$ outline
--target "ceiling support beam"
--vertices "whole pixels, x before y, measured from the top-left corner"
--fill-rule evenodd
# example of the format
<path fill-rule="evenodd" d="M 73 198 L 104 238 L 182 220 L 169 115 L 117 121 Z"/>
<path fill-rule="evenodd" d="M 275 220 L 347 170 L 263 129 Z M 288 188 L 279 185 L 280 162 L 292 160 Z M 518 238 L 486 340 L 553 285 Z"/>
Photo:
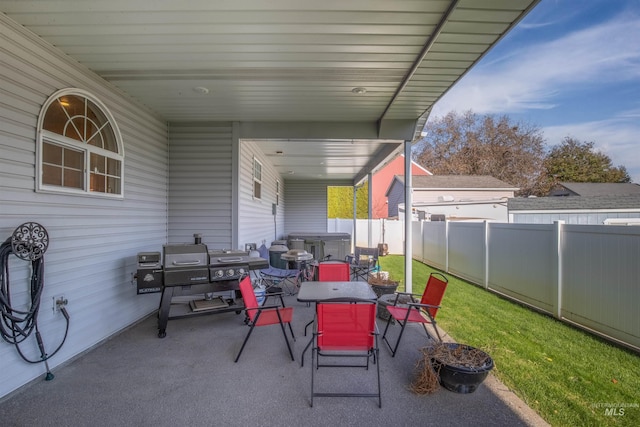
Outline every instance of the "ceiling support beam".
<path fill-rule="evenodd" d="M 417 119 L 399 119 L 395 120 L 346 122 L 324 121 L 307 121 L 301 122 L 293 121 L 271 122 L 255 122 L 245 121 L 239 122 L 240 139 L 364 139 L 377 140 L 381 139 L 400 140 L 412 139 Z"/>
<path fill-rule="evenodd" d="M 396 157 L 402 150 L 402 141 L 398 141 L 398 144 L 386 144 L 375 157 L 370 160 L 354 178 L 353 185 L 359 185 L 366 179 L 369 173 L 375 172 L 378 168 L 383 166 L 389 161 Z"/>
<path fill-rule="evenodd" d="M 427 40 L 420 53 L 405 76 L 380 117 L 379 122 L 383 120 L 394 103 L 400 94 L 405 88 L 417 70 L 439 36 L 454 10 L 456 9 L 459 0 L 453 0 L 432 34 Z"/>

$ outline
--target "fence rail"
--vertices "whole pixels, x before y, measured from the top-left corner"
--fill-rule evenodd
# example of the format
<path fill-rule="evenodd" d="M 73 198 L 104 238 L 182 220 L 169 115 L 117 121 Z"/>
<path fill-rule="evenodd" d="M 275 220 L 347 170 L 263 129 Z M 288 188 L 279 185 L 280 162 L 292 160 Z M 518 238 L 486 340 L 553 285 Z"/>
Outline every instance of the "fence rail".
<path fill-rule="evenodd" d="M 553 224 L 521 224 L 482 222 L 413 222 L 412 227 L 412 246 L 413 258 L 490 290 L 527 304 L 562 320 L 584 328 L 636 350 L 640 351 L 640 227 L 620 227 L 604 225 L 570 225 L 559 221 Z M 403 254 L 403 221 L 358 220 L 356 226 L 356 245 L 387 243 L 391 254 Z M 353 220 L 332 220 L 336 231 L 353 233 Z"/>

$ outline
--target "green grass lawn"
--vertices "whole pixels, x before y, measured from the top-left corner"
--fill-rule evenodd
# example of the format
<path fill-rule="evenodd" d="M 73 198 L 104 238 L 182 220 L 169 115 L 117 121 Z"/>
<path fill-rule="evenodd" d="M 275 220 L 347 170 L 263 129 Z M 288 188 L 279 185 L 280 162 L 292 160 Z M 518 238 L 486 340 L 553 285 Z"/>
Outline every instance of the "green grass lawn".
<path fill-rule="evenodd" d="M 437 319 L 438 323 L 455 341 L 483 349 L 491 355 L 495 363 L 494 374 L 552 426 L 640 426 L 640 355 L 618 347 L 555 319 L 514 303 L 447 273 L 449 283 Z M 399 289 L 404 288 L 404 257 L 389 255 L 379 259 L 382 270 L 389 271 L 392 278 L 401 282 Z M 432 268 L 413 260 L 413 292 L 421 295 Z"/>

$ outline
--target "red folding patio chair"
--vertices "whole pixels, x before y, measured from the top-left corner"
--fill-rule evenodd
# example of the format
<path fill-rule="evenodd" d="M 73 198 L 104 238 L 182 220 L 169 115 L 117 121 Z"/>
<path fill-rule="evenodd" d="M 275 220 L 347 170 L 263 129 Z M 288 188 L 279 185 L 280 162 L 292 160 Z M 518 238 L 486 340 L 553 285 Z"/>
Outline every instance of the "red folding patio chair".
<path fill-rule="evenodd" d="M 316 329 L 314 333 L 314 346 L 312 352 L 311 381 L 311 407 L 314 397 L 377 397 L 379 407 L 381 407 L 379 352 L 377 337 L 376 319 L 377 305 L 375 301 L 354 299 L 345 299 L 340 301 L 320 302 L 316 305 L 317 318 Z M 314 372 L 321 367 L 360 368 L 369 369 L 369 361 L 371 357 L 376 366 L 377 384 L 375 392 L 315 392 Z M 345 364 L 325 364 L 320 361 L 326 357 L 341 358 L 364 358 L 366 362 Z"/>
<path fill-rule="evenodd" d="M 331 281 L 350 281 L 350 269 L 349 264 L 343 261 L 321 261 L 317 267 L 318 281 L 324 282 Z M 305 333 L 306 336 L 306 330 Z"/>
<path fill-rule="evenodd" d="M 337 261 L 323 261 L 318 264 L 318 281 L 350 281 L 350 266 L 347 262 Z"/>
<path fill-rule="evenodd" d="M 251 334 L 256 326 L 263 326 L 279 324 L 281 328 L 292 360 L 294 360 L 294 356 L 289 342 L 286 335 L 284 324 L 288 324 L 292 337 L 295 342 L 295 337 L 291 326 L 291 322 L 293 314 L 293 307 L 281 307 L 276 305 L 264 306 L 260 306 L 257 301 L 250 278 L 247 275 L 240 283 L 240 289 L 244 303 L 247 318 L 246 322 L 250 327 L 239 352 L 235 360 L 237 362 Z"/>
<path fill-rule="evenodd" d="M 318 281 L 324 282 L 331 281 L 350 281 L 350 266 L 347 262 L 339 261 L 324 261 L 319 263 L 317 268 L 318 274 Z M 313 322 L 313 320 L 305 325 L 304 335 L 307 336 L 307 329 Z M 303 354 L 308 349 L 309 345 L 304 349 Z M 310 306 L 309 302 L 306 306 Z"/>
<path fill-rule="evenodd" d="M 390 314 L 382 338 L 387 345 L 394 357 L 406 326 L 409 323 L 421 323 L 429 339 L 431 338 L 426 325 L 431 324 L 439 340 L 442 341 L 436 325 L 435 318 L 447 286 L 448 280 L 445 276 L 439 273 L 431 273 L 428 280 L 423 294 L 419 303 L 415 299 L 413 293 L 397 292 L 393 305 L 386 307 Z M 394 319 L 401 327 L 396 343 L 392 346 L 386 336 L 390 324 Z M 405 306 L 398 306 L 399 298 L 402 295 L 410 297 L 411 301 Z"/>

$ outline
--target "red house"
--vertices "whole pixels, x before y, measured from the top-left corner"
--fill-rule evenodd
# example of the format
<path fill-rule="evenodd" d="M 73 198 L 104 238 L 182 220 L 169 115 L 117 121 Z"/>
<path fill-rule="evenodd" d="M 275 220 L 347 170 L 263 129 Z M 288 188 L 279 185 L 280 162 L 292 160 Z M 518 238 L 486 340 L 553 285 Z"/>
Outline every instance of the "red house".
<path fill-rule="evenodd" d="M 404 155 L 400 155 L 393 160 L 373 175 L 372 180 L 372 219 L 388 218 L 388 213 L 386 193 L 395 175 L 404 175 Z M 412 176 L 419 175 L 431 175 L 433 174 L 418 164 L 412 161 Z"/>

